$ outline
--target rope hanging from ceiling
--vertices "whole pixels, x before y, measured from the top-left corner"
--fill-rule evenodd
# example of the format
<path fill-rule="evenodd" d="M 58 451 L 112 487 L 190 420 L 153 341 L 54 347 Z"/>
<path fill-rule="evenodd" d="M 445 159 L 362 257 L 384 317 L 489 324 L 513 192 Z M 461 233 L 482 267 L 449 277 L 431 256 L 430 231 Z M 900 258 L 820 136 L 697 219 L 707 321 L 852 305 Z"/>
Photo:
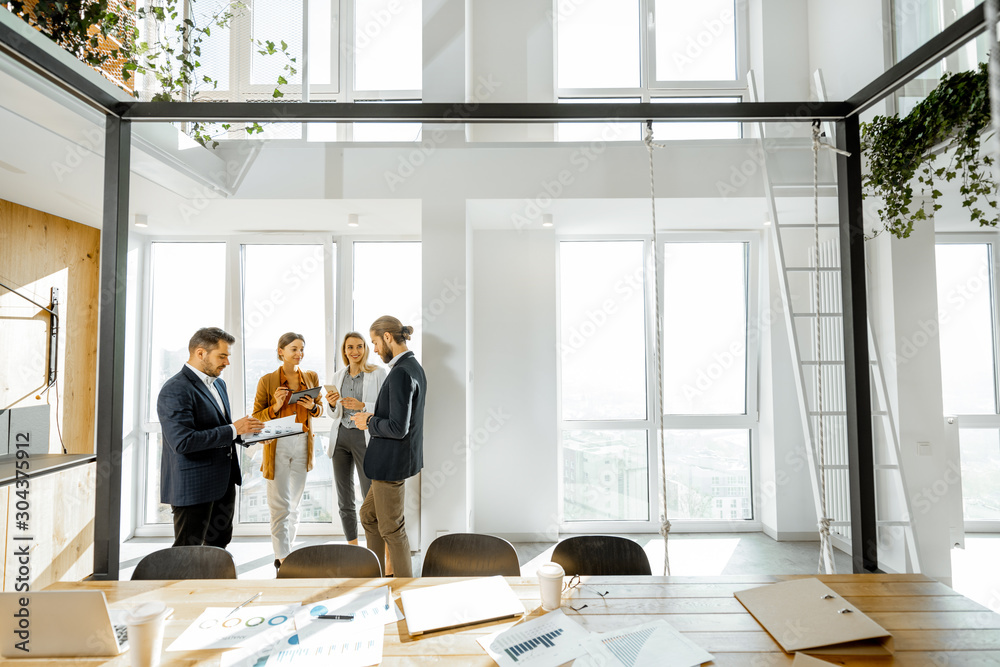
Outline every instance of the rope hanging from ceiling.
<path fill-rule="evenodd" d="M 663 144 L 653 142 L 652 120 L 647 122 L 644 141 L 648 149 L 649 163 L 652 228 L 654 291 L 656 331 L 656 341 L 657 387 L 656 394 L 658 401 L 659 416 L 664 414 L 663 394 L 661 384 L 662 374 L 662 331 L 660 291 L 660 264 L 657 260 L 658 252 L 655 195 L 655 178 L 653 152 L 654 147 L 664 148 Z M 658 448 L 661 467 L 662 507 L 660 533 L 663 537 L 664 549 L 664 575 L 670 575 L 670 567 L 668 541 L 671 525 L 668 515 L 667 483 L 663 427 L 658 428 Z"/>

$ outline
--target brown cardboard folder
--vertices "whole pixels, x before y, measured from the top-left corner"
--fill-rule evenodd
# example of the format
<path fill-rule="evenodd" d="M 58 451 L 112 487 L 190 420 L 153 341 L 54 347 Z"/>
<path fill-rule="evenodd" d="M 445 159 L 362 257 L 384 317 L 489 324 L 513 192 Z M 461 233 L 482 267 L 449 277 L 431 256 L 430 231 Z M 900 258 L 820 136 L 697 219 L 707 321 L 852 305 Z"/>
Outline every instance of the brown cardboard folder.
<path fill-rule="evenodd" d="M 772 584 L 737 592 L 734 595 L 787 653 L 799 651 L 809 654 L 834 657 L 871 656 L 891 657 L 893 650 L 892 637 L 888 632 L 820 581 L 814 577 Z"/>

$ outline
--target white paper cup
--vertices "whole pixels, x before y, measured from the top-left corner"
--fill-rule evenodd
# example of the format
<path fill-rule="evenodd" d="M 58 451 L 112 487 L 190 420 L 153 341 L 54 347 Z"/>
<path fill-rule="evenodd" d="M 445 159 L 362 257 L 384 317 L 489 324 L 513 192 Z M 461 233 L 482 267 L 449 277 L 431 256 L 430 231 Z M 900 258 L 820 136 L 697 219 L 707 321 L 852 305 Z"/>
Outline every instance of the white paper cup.
<path fill-rule="evenodd" d="M 165 620 L 174 611 L 162 602 L 155 601 L 142 604 L 132 610 L 126 617 L 129 645 L 130 663 L 132 667 L 157 667 L 161 660 Z"/>
<path fill-rule="evenodd" d="M 562 566 L 557 563 L 551 562 L 539 567 L 538 572 L 539 584 L 542 609 L 546 611 L 551 611 L 557 609 L 561 606 L 561 597 L 565 572 Z"/>

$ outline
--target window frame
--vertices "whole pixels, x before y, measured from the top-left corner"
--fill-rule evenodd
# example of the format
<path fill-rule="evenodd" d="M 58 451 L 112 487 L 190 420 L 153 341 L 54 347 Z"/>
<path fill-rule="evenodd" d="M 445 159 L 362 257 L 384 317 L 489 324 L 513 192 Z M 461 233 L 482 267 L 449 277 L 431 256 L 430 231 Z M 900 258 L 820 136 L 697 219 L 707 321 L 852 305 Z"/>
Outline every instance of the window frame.
<path fill-rule="evenodd" d="M 653 438 L 656 410 L 654 373 L 649 369 L 655 366 L 655 349 L 652 345 L 655 334 L 651 333 L 650 323 L 654 305 L 650 272 L 645 269 L 643 283 L 644 331 L 647 365 L 645 374 L 646 388 L 645 419 L 593 420 L 565 420 L 562 413 L 562 354 L 556 354 L 556 368 L 557 388 L 556 403 L 558 411 L 557 426 L 558 439 L 557 450 L 559 532 L 566 534 L 609 533 L 644 533 L 658 531 L 660 523 L 658 518 L 659 476 L 657 441 Z M 647 499 L 649 510 L 647 520 L 593 521 L 566 521 L 564 514 L 565 491 L 563 481 L 564 463 L 562 433 L 569 430 L 645 431 L 647 443 Z M 556 273 L 556 321 L 557 341 L 562 331 L 562 285 L 560 281 L 562 261 L 561 244 L 565 242 L 641 242 L 644 267 L 652 266 L 652 240 L 648 235 L 621 234 L 596 236 L 576 235 L 557 236 Z"/>
<path fill-rule="evenodd" d="M 312 84 L 306 79 L 309 100 L 347 103 L 362 101 L 422 101 L 423 89 L 379 90 L 355 90 L 355 63 L 353 41 L 356 14 L 355 9 L 356 0 L 331 0 L 331 38 L 334 42 L 331 52 L 331 73 L 337 80 L 330 84 Z M 197 99 L 203 101 L 270 101 L 276 84 L 252 84 L 250 78 L 254 48 L 252 44 L 252 0 L 251 7 L 236 12 L 229 26 L 229 88 L 224 90 L 198 90 Z M 353 142 L 353 123 L 337 123 L 337 142 Z M 246 138 L 245 123 L 232 123 L 224 139 L 235 140 Z M 305 78 L 308 72 L 308 35 L 303 34 L 303 52 L 298 63 L 300 74 Z M 290 98 L 302 99 L 303 84 L 285 84 L 281 90 Z M 308 14 L 309 0 L 301 0 L 304 20 L 303 31 L 308 30 Z M 185 0 L 183 4 L 184 17 L 189 18 L 190 0 Z M 300 139 L 307 139 L 309 123 L 298 123 L 306 131 L 300 134 Z"/>
<path fill-rule="evenodd" d="M 761 329 L 760 306 L 760 281 L 762 242 L 762 232 L 725 231 L 721 232 L 681 232 L 658 235 L 659 244 L 657 260 L 662 267 L 666 243 L 745 243 L 746 315 L 746 395 L 745 414 L 678 415 L 668 414 L 659 415 L 659 428 L 666 430 L 746 430 L 748 433 L 751 519 L 719 519 L 711 520 L 671 519 L 671 523 L 682 526 L 688 532 L 756 532 L 762 530 L 756 485 L 759 475 L 758 465 L 760 460 L 759 442 L 760 347 Z M 664 274 L 661 270 L 659 290 L 662 299 L 665 295 Z"/>
<path fill-rule="evenodd" d="M 736 78 L 732 80 L 714 81 L 656 81 L 655 76 L 655 0 L 638 0 L 640 7 L 639 39 L 640 43 L 640 84 L 638 88 L 621 87 L 611 88 L 572 88 L 559 86 L 557 74 L 555 80 L 556 99 L 611 97 L 609 98 L 639 97 L 641 102 L 649 102 L 651 97 L 737 97 L 744 99 L 747 93 L 747 73 L 750 67 L 749 46 L 749 14 L 748 3 L 735 0 L 734 5 L 734 20 L 736 27 Z M 553 29 L 554 35 L 553 64 L 554 72 L 558 73 L 558 3 L 554 2 L 552 11 L 555 18 Z"/>
<path fill-rule="evenodd" d="M 991 278 L 990 282 L 993 335 L 994 381 L 997 393 L 997 405 L 995 414 L 966 414 L 958 413 L 954 415 L 957 419 L 957 432 L 960 439 L 961 430 L 968 429 L 1000 430 L 1000 256 L 1000 233 L 985 231 L 967 232 L 936 233 L 934 241 L 935 248 L 939 245 L 959 244 L 966 245 L 985 245 L 989 246 Z M 1000 520 L 976 519 L 964 519 L 964 528 L 966 532 L 1000 532 Z"/>
<path fill-rule="evenodd" d="M 737 89 L 743 91 L 747 89 L 747 73 L 749 69 L 749 3 L 738 0 L 733 0 L 733 16 L 735 31 L 735 79 L 714 81 L 708 80 L 693 80 L 678 81 L 665 79 L 661 80 L 656 77 L 656 21 L 655 0 L 640 0 L 642 14 L 645 18 L 645 37 L 643 45 L 646 63 L 641 73 L 646 76 L 641 81 L 648 82 L 645 87 L 655 90 L 660 89 L 680 90 L 691 89 L 704 91 L 711 90 Z"/>
<path fill-rule="evenodd" d="M 220 235 L 192 237 L 158 236 L 143 237 L 141 245 L 142 276 L 141 311 L 141 345 L 137 373 L 142 391 L 138 399 L 139 420 L 136 430 L 136 451 L 133 460 L 133 504 L 136 520 L 134 531 L 136 537 L 172 536 L 173 529 L 170 523 L 147 522 L 148 500 L 147 473 L 152 434 L 161 434 L 160 423 L 150 420 L 149 390 L 151 358 L 151 323 L 153 311 L 151 268 L 152 244 L 157 243 L 225 243 L 226 269 L 224 319 L 226 331 L 242 333 L 242 249 L 242 245 L 323 245 L 328 256 L 334 252 L 333 246 L 337 243 L 338 276 L 344 275 L 339 264 L 341 244 L 348 243 L 351 238 L 319 232 L 306 234 L 266 235 L 248 233 L 229 236 Z M 331 376 L 337 365 L 337 339 L 328 333 L 336 330 L 336 323 L 343 321 L 343 302 L 339 294 L 334 301 L 334 290 L 341 290 L 343 280 L 334 285 L 332 262 L 324 262 L 324 303 L 327 334 L 325 342 L 327 377 Z M 243 353 L 233 354 L 227 374 L 227 386 L 231 406 L 245 406 Z M 331 511 L 331 522 L 302 522 L 298 533 L 305 536 L 332 536 L 343 535 L 337 511 Z M 234 536 L 263 536 L 271 534 L 267 523 L 241 523 L 238 502 L 234 524 Z M 323 424 L 324 416 L 316 428 L 329 430 L 329 424 Z M 329 306 L 332 302 L 334 306 L 332 313 Z"/>
<path fill-rule="evenodd" d="M 659 415 L 659 394 L 661 388 L 657 370 L 660 366 L 656 356 L 656 305 L 652 271 L 646 270 L 644 279 L 645 339 L 647 353 L 646 392 L 646 418 L 613 420 L 565 420 L 562 416 L 562 355 L 557 355 L 557 404 L 559 411 L 557 426 L 559 437 L 557 450 L 559 531 L 566 534 L 656 532 L 660 529 L 661 464 L 659 453 L 659 429 L 669 428 L 682 429 L 721 430 L 744 429 L 748 431 L 750 465 L 749 470 L 751 519 L 671 519 L 672 524 L 686 532 L 759 532 L 762 528 L 756 485 L 759 478 L 759 450 L 760 306 L 760 284 L 762 232 L 734 231 L 719 232 L 670 232 L 657 235 L 658 245 L 654 259 L 651 235 L 619 234 L 595 236 L 581 235 L 559 235 L 556 242 L 586 242 L 642 241 L 645 266 L 650 268 L 653 260 L 662 263 L 665 243 L 698 242 L 746 243 L 747 334 L 746 413 L 737 415 Z M 563 457 L 562 433 L 567 430 L 644 430 L 647 435 L 647 447 L 649 519 L 645 521 L 566 521 L 564 516 Z M 557 332 L 562 336 L 561 306 L 556 308 Z M 561 281 L 556 281 L 556 304 L 562 304 Z M 561 275 L 561 252 L 557 250 L 556 275 Z M 659 271 L 660 297 L 664 296 L 663 284 L 664 274 Z"/>

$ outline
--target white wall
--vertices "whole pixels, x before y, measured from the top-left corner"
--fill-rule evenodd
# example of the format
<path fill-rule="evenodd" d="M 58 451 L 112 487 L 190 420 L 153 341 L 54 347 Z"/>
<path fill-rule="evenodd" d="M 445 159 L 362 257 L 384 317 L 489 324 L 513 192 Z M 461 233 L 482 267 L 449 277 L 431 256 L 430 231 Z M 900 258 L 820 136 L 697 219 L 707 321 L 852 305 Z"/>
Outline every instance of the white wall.
<path fill-rule="evenodd" d="M 826 0 L 808 0 L 808 44 L 809 72 L 819 69 L 823 72 L 828 92 L 828 99 L 841 100 L 847 99 L 887 69 L 886 44 L 885 20 L 883 3 L 879 0 L 840 0 L 833 2 Z"/>
<path fill-rule="evenodd" d="M 473 234 L 472 258 L 475 312 L 472 322 L 474 337 L 472 384 L 473 417 L 470 426 L 474 467 L 474 531 L 502 535 L 509 539 L 537 541 L 554 539 L 558 533 L 558 420 L 556 362 L 558 334 L 556 327 L 556 240 L 552 230 L 522 231 L 477 230 Z"/>
<path fill-rule="evenodd" d="M 941 382 L 941 356 L 937 332 L 938 310 L 936 281 L 934 224 L 917 225 L 908 239 L 899 239 L 885 235 L 866 245 L 872 268 L 869 289 L 871 310 L 889 386 L 890 400 L 898 417 L 899 440 L 912 521 L 916 532 L 920 571 L 949 583 L 951 576 L 951 526 L 955 503 L 961 503 L 961 487 L 948 481 L 954 477 L 958 459 L 953 443 L 945 434 Z M 901 555 L 901 536 L 895 531 L 879 529 L 880 557 L 890 569 L 902 569 L 910 566 Z"/>
<path fill-rule="evenodd" d="M 468 446 L 466 418 L 468 395 L 466 390 L 467 366 L 466 260 L 465 201 L 440 196 L 423 202 L 422 225 L 423 367 L 432 371 L 428 375 L 424 428 L 424 467 L 421 484 L 421 547 L 425 548 L 441 532 L 466 532 L 469 528 L 471 499 L 468 494 L 467 466 Z M 418 277 L 399 276 L 401 280 L 412 280 Z"/>
<path fill-rule="evenodd" d="M 478 2 L 472 8 L 473 34 L 471 60 L 470 88 L 474 102 L 555 102 L 554 24 L 551 18 L 552 7 L 550 3 L 533 0 L 506 0 L 502 2 Z M 494 141 L 515 138 L 522 140 L 552 140 L 554 126 L 546 124 L 480 124 L 471 127 L 470 136 L 477 141 Z"/>
<path fill-rule="evenodd" d="M 799 0 L 749 0 L 751 64 L 758 81 L 760 99 L 766 101 L 804 101 L 810 99 L 810 78 L 809 59 L 802 56 L 809 52 L 809 23 L 806 3 Z"/>

